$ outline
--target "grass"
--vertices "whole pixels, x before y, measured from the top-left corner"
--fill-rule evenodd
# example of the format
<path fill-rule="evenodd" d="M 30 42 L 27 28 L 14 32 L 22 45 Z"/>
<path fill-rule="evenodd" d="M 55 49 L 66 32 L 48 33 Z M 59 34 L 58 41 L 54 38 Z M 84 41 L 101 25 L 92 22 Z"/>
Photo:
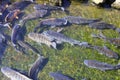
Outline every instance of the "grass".
<path fill-rule="evenodd" d="M 90 49 L 80 47 L 76 46 L 71 46 L 70 44 L 66 43 L 62 44 L 63 49 L 59 50 L 55 50 L 45 45 L 40 46 L 40 45 L 33 41 L 27 38 L 27 34 L 30 32 L 32 32 L 34 27 L 37 25 L 38 21 L 39 20 L 30 20 L 32 21 L 28 21 L 25 25 L 26 26 L 27 32 L 25 36 L 25 40 L 42 52 L 42 53 L 45 57 L 49 57 L 49 60 L 47 64 L 41 72 L 39 72 L 38 76 L 38 80 L 54 80 L 47 74 L 50 72 L 60 71 L 64 74 L 68 75 L 74 78 L 76 79 L 74 80 L 80 80 L 85 78 L 88 80 L 119 80 L 120 78 L 120 70 L 115 70 L 103 72 L 102 71 L 90 68 L 89 68 L 83 64 L 83 62 L 85 59 L 96 60 L 103 62 L 105 62 L 110 64 L 117 65 L 119 62 L 120 64 L 120 60 L 111 59 L 103 55 L 100 55 L 97 51 Z M 102 18 L 105 22 L 113 24 L 117 27 L 120 27 L 120 14 L 119 16 L 120 11 L 116 10 L 99 9 L 94 6 L 86 6 L 77 2 L 73 2 L 71 6 L 67 9 L 71 12 L 70 13 L 69 15 L 77 16 L 81 16 L 87 18 Z M 90 42 L 90 44 L 103 46 L 104 45 L 108 46 L 111 49 L 116 52 L 120 55 L 120 50 L 113 45 L 108 42 L 104 42 L 103 40 L 99 39 L 92 38 L 90 35 L 91 33 L 95 33 L 96 34 L 100 32 L 99 30 L 92 29 L 87 26 L 76 25 L 72 25 L 64 28 L 63 34 L 67 35 L 68 36 L 77 40 Z M 14 48 L 9 46 L 6 51 L 4 56 L 2 60 L 2 65 L 0 66 L 7 66 L 15 68 L 22 70 L 28 71 L 30 67 L 29 65 L 33 63 L 37 58 L 37 55 L 34 53 L 30 51 L 28 51 L 28 55 L 17 53 L 14 49 Z M 65 12 L 57 11 L 52 11 L 51 15 L 47 17 L 40 19 L 41 20 L 46 18 L 57 17 L 55 18 L 59 17 L 60 18 L 66 16 Z M 111 38 L 115 38 L 119 37 L 119 34 L 116 32 L 112 30 L 104 30 L 103 32 L 106 36 Z M 0 80 L 8 80 L 8 78 L 1 73 L 0 74 Z M 25 11 L 26 13 L 30 13 L 33 10 L 31 5 Z"/>

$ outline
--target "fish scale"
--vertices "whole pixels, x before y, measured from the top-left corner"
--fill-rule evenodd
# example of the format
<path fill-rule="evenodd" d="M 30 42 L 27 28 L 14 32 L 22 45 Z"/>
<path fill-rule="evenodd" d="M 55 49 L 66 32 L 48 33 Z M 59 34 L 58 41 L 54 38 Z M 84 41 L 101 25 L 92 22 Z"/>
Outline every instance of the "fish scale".
<path fill-rule="evenodd" d="M 56 48 L 56 46 L 55 42 L 51 42 L 47 37 L 41 34 L 37 33 L 30 33 L 29 32 L 28 37 L 34 41 L 39 42 L 37 43 L 42 43 L 47 45 L 50 46 L 48 47 L 53 46 L 53 48 Z"/>
<path fill-rule="evenodd" d="M 75 40 L 64 35 L 60 33 L 50 30 L 48 31 L 44 31 L 43 34 L 49 37 L 58 41 L 65 42 L 67 42 L 71 44 L 72 45 L 76 44 L 80 44 L 80 41 Z"/>
<path fill-rule="evenodd" d="M 12 69 L 8 67 L 2 67 L 1 70 L 1 72 L 11 79 L 12 80 L 34 80 L 32 79 L 31 79 L 28 77 Z"/>

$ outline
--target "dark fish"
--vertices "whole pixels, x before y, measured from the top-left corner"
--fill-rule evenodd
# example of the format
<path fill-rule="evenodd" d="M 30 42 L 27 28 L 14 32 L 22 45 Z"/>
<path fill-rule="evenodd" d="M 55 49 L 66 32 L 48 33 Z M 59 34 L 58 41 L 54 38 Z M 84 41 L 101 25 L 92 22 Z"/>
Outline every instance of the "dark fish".
<path fill-rule="evenodd" d="M 29 1 L 21 1 L 19 2 L 15 2 L 10 5 L 7 9 L 10 11 L 17 9 L 23 10 L 24 9 L 33 2 Z"/>
<path fill-rule="evenodd" d="M 19 25 L 15 25 L 12 30 L 11 39 L 12 45 L 15 47 L 17 43 L 17 39 L 16 38 L 18 34 L 20 27 Z"/>
<path fill-rule="evenodd" d="M 92 28 L 102 30 L 107 29 L 111 29 L 115 30 L 116 28 L 114 25 L 103 22 L 97 22 L 89 24 L 89 27 Z"/>
<path fill-rule="evenodd" d="M 48 62 L 48 58 L 46 58 L 42 56 L 39 55 L 38 58 L 33 64 L 29 70 L 28 75 L 28 76 L 34 80 L 37 80 L 38 71 L 39 73 L 44 67 L 47 63 Z"/>
<path fill-rule="evenodd" d="M 100 54 L 103 54 L 108 57 L 118 59 L 119 57 L 117 53 L 115 52 L 114 52 L 105 46 L 102 47 L 98 46 L 93 46 L 93 49 L 97 50 Z"/>
<path fill-rule="evenodd" d="M 20 10 L 19 9 L 15 9 L 14 11 L 9 12 L 5 18 L 5 22 L 12 22 L 14 20 L 12 19 L 16 19 L 14 18 L 18 19 L 18 14 L 20 14 Z"/>
<path fill-rule="evenodd" d="M 89 19 L 83 18 L 79 16 L 67 16 L 63 18 L 65 19 L 71 24 L 79 24 L 84 25 L 96 22 L 100 21 L 102 19 Z"/>
<path fill-rule="evenodd" d="M 22 19 L 22 22 L 25 22 L 29 20 L 34 19 L 41 18 L 47 15 L 48 11 L 47 13 L 47 10 L 37 10 L 29 14 Z"/>
<path fill-rule="evenodd" d="M 4 34 L 0 33 L 0 60 L 1 60 L 5 52 L 7 46 L 7 42 L 6 38 Z"/>
<path fill-rule="evenodd" d="M 33 8 L 36 10 L 50 10 L 48 11 L 55 10 L 60 10 L 64 11 L 64 8 L 63 7 L 55 6 L 48 5 L 42 4 L 36 4 L 36 6 L 35 4 Z"/>
<path fill-rule="evenodd" d="M 1 70 L 2 73 L 12 80 L 34 80 L 24 75 L 13 69 L 8 67 L 2 67 Z"/>
<path fill-rule="evenodd" d="M 63 74 L 60 72 L 50 72 L 49 75 L 55 79 L 53 80 L 76 80 L 68 76 Z"/>
<path fill-rule="evenodd" d="M 47 19 L 40 21 L 40 23 L 34 28 L 34 32 L 38 31 L 39 28 L 45 26 L 49 26 L 53 28 L 57 26 L 63 26 L 67 25 L 67 20 L 60 18 L 49 18 L 51 19 Z"/>
<path fill-rule="evenodd" d="M 24 49 L 22 50 L 31 50 L 36 53 L 39 53 L 39 51 L 28 43 L 27 42 L 18 40 L 17 43 L 19 46 L 17 47 L 22 48 Z"/>
<path fill-rule="evenodd" d="M 84 64 L 89 67 L 98 69 L 102 71 L 111 70 L 115 70 L 120 68 L 120 65 L 113 66 L 113 65 L 102 62 L 101 62 L 94 60 L 84 60 Z"/>
<path fill-rule="evenodd" d="M 109 38 L 105 37 L 102 33 L 97 35 L 93 34 L 92 33 L 92 37 L 95 37 L 100 38 L 113 44 L 118 47 L 120 46 L 120 38 Z"/>

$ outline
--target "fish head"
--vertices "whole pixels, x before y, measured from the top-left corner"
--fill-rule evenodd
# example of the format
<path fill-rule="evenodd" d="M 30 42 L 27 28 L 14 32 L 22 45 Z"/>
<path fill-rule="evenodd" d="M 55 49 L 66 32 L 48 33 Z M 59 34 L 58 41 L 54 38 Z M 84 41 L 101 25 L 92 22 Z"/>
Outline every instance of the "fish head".
<path fill-rule="evenodd" d="M 8 67 L 2 67 L 1 70 L 1 72 L 5 75 L 10 78 L 12 73 L 11 71 L 13 70 Z"/>

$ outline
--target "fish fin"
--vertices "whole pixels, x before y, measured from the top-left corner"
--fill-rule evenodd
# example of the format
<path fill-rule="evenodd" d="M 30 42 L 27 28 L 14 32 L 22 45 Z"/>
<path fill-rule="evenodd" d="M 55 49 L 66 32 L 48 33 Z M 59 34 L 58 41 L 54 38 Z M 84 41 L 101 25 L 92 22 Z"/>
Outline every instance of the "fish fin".
<path fill-rule="evenodd" d="M 54 49 L 58 49 L 56 47 L 56 43 L 54 42 L 53 41 L 51 45 Z"/>
<path fill-rule="evenodd" d="M 95 38 L 99 38 L 99 36 L 95 34 L 93 34 L 92 32 L 91 37 Z"/>
<path fill-rule="evenodd" d="M 106 39 L 106 37 L 102 34 L 104 33 L 100 32 L 99 36 L 101 37 L 99 38 Z"/>
<path fill-rule="evenodd" d="M 58 28 L 57 32 L 59 33 L 63 31 L 62 30 L 65 28 Z"/>
<path fill-rule="evenodd" d="M 57 26 L 53 25 L 52 24 L 51 28 L 55 28 Z"/>

